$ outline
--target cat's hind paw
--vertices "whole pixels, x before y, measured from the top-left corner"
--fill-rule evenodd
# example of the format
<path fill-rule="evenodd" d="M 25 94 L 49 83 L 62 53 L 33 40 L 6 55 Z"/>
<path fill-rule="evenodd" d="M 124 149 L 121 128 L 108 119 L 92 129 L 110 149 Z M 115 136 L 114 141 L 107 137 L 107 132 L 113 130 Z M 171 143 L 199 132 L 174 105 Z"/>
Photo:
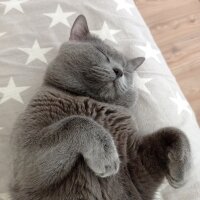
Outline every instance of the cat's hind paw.
<path fill-rule="evenodd" d="M 182 131 L 175 129 L 174 128 L 171 137 L 173 137 L 172 142 L 168 147 L 167 154 L 167 160 L 168 158 L 167 165 L 167 173 L 166 177 L 168 180 L 171 186 L 175 187 L 173 188 L 178 188 L 182 186 L 186 183 L 190 171 L 191 163 L 191 159 L 190 146 L 187 138 Z"/>

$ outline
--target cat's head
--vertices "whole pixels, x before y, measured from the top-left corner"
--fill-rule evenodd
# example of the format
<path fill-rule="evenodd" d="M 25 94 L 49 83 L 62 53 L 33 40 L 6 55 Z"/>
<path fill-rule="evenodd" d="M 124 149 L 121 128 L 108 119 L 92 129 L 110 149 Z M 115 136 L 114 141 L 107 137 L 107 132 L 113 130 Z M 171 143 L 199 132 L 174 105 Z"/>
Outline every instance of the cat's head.
<path fill-rule="evenodd" d="M 114 49 L 106 44 L 100 39 L 90 34 L 86 19 L 83 15 L 78 16 L 73 25 L 71 31 L 69 41 L 62 45 L 57 56 L 54 61 L 50 64 L 45 77 L 45 81 L 50 84 L 67 91 L 80 95 L 85 95 L 100 101 L 119 104 L 127 106 L 127 102 L 131 103 L 135 97 L 135 93 L 133 81 L 133 72 L 146 60 L 142 57 L 136 58 L 130 60 Z"/>

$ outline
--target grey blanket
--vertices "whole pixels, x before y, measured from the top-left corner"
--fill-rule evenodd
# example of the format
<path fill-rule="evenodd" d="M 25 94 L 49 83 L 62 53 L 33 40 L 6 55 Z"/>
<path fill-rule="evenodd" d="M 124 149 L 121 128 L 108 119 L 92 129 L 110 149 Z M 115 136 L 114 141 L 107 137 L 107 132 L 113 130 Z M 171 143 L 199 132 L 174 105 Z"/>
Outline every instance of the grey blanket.
<path fill-rule="evenodd" d="M 108 43 L 112 45 L 130 57 L 145 56 L 146 60 L 145 64 L 138 70 L 137 77 L 137 86 L 140 92 L 138 104 L 133 110 L 141 132 L 145 134 L 164 126 L 175 126 L 181 128 L 189 137 L 192 147 L 194 166 L 189 182 L 184 188 L 177 190 L 172 189 L 165 183 L 162 188 L 162 195 L 164 199 L 175 200 L 179 199 L 184 200 L 200 200 L 200 175 L 199 171 L 200 161 L 200 132 L 193 111 L 180 90 L 175 79 L 168 68 L 148 29 L 145 24 L 132 0 L 73 0 L 0 0 L 0 200 L 9 200 L 7 185 L 10 171 L 10 157 L 9 136 L 14 122 L 16 118 L 23 110 L 42 81 L 42 78 L 47 65 L 55 55 L 60 44 L 68 39 L 70 27 L 77 16 L 82 13 L 87 17 L 90 29 L 96 34 Z"/>

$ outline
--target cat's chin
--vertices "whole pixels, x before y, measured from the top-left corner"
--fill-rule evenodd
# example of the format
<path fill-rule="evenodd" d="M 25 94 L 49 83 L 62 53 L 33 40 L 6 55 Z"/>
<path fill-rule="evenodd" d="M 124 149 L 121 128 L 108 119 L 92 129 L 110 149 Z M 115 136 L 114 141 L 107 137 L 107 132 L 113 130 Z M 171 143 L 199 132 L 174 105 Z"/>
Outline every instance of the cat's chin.
<path fill-rule="evenodd" d="M 123 106 L 128 108 L 133 107 L 135 106 L 138 99 L 138 91 L 135 89 L 134 91 L 132 88 L 130 89 L 121 95 L 116 99 L 115 99 L 113 103 L 117 105 Z"/>
<path fill-rule="evenodd" d="M 106 92 L 101 93 L 101 95 L 98 94 L 95 98 L 97 100 L 99 100 L 106 103 L 118 105 L 125 107 L 131 107 L 135 105 L 137 101 L 138 97 L 138 92 L 136 88 L 129 88 L 122 90 L 121 88 L 115 87 L 115 91 L 109 92 L 104 93 Z M 102 98 L 99 98 L 100 97 Z"/>

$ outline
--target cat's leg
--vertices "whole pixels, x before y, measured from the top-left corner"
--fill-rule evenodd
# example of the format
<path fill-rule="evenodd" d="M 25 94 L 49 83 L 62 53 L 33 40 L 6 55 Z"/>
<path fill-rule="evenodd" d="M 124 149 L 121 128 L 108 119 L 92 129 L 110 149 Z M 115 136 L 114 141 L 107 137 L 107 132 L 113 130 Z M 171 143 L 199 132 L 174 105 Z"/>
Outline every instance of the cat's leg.
<path fill-rule="evenodd" d="M 89 118 L 76 116 L 72 116 L 64 119 L 41 130 L 40 136 L 36 142 L 37 148 L 33 149 L 26 149 L 26 158 L 23 158 L 24 160 L 22 175 L 25 179 L 19 181 L 23 181 L 24 187 L 32 187 L 39 188 L 53 184 L 60 180 L 69 173 L 79 156 L 83 156 L 90 169 L 98 176 L 105 177 L 112 175 L 118 172 L 119 166 L 119 157 L 113 140 L 110 134 L 100 125 L 93 121 Z"/>
<path fill-rule="evenodd" d="M 139 154 L 144 163 L 152 163 L 153 165 L 157 164 L 160 169 L 161 173 L 165 175 L 171 185 L 176 188 L 182 186 L 185 182 L 190 168 L 191 162 L 190 145 L 188 139 L 182 131 L 178 129 L 169 127 L 170 128 L 164 128 L 151 135 L 144 137 L 138 151 L 138 155 Z"/>
<path fill-rule="evenodd" d="M 138 141 L 137 148 L 132 148 L 132 158 L 130 157 L 130 161 L 129 168 L 131 176 L 133 180 L 139 189 L 140 193 L 147 194 L 149 190 L 149 196 L 153 195 L 166 177 L 171 186 L 177 188 L 181 186 L 185 183 L 190 168 L 191 162 L 190 146 L 187 138 L 183 132 L 178 129 L 174 128 L 163 128 L 154 133 L 150 135 L 145 136 Z"/>

